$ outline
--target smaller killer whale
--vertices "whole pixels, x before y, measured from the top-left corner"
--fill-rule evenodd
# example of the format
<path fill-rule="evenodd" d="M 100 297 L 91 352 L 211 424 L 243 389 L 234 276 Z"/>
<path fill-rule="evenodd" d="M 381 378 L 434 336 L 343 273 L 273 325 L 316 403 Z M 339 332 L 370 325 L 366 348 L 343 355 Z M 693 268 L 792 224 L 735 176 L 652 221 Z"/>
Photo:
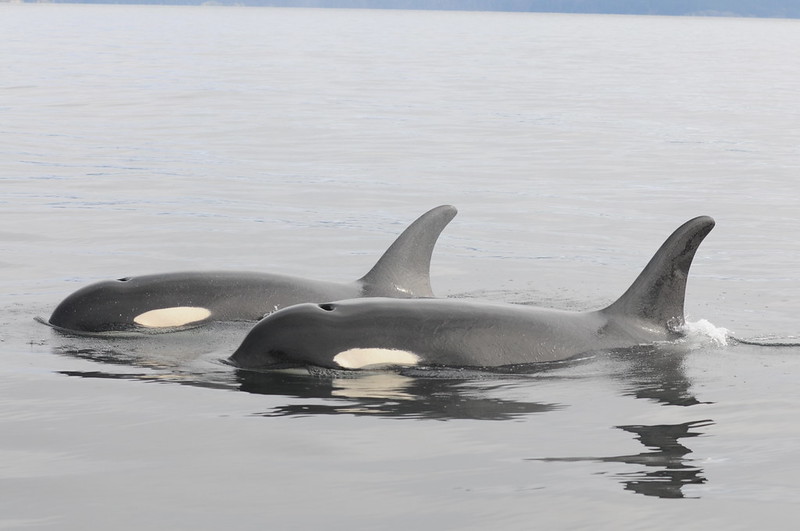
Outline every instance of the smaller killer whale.
<path fill-rule="evenodd" d="M 614 303 L 601 310 L 581 312 L 564 311 L 520 305 L 445 299 L 394 300 L 381 298 L 298 305 L 271 314 L 254 327 L 228 361 L 242 368 L 277 368 L 311 366 L 333 369 L 374 369 L 421 366 L 472 367 L 487 368 L 564 360 L 594 351 L 628 347 L 678 338 L 684 321 L 684 300 L 688 272 L 698 246 L 715 225 L 711 217 L 698 217 L 683 224 L 662 245 L 628 290 Z"/>
<path fill-rule="evenodd" d="M 363 297 L 433 297 L 430 282 L 430 262 L 434 246 L 441 232 L 457 213 L 456 207 L 443 205 L 424 213 L 399 236 L 367 274 L 354 282 L 342 284 L 274 274 L 251 272 L 183 272 L 147 275 L 93 283 L 78 290 L 67 297 L 55 308 L 47 324 L 66 332 L 88 335 L 100 335 L 148 332 L 169 332 L 202 325 L 214 321 L 258 320 L 268 313 L 293 304 L 313 301 Z"/>

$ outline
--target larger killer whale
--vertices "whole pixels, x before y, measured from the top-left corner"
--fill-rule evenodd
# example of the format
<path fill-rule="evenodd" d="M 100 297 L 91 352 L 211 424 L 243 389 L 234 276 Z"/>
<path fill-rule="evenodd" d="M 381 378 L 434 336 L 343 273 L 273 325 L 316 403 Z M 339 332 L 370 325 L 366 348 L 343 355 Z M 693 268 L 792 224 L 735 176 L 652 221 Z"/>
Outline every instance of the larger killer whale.
<path fill-rule="evenodd" d="M 228 361 L 244 368 L 280 368 L 296 366 L 314 366 L 333 369 L 373 369 L 416 366 L 492 367 L 564 360 L 594 351 L 626 347 L 678 338 L 684 323 L 684 297 L 689 269 L 698 246 L 715 224 L 711 217 L 698 217 L 683 224 L 663 244 L 627 291 L 610 306 L 597 311 L 573 312 L 517 305 L 446 299 L 394 300 L 384 298 L 340 301 L 331 303 L 297 305 L 272 314 L 256 325 Z"/>
<path fill-rule="evenodd" d="M 183 272 L 149 275 L 97 282 L 86 286 L 69 295 L 56 307 L 47 323 L 60 330 L 85 335 L 175 331 L 216 321 L 256 320 L 277 309 L 303 302 L 363 297 L 433 297 L 429 274 L 432 251 L 441 232 L 457 213 L 456 207 L 444 205 L 435 208 L 422 215 L 399 236 L 367 274 L 354 282 L 342 284 L 274 274 L 251 272 Z"/>

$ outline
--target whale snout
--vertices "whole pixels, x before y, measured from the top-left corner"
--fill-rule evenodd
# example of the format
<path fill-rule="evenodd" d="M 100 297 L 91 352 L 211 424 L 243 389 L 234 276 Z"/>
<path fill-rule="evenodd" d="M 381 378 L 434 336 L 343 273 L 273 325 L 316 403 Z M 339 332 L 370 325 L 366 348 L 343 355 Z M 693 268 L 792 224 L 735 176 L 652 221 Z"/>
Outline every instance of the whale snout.
<path fill-rule="evenodd" d="M 86 301 L 82 300 L 81 296 L 72 295 L 61 302 L 53 311 L 48 321 L 49 324 L 62 329 L 87 332 L 100 331 L 100 324 L 96 320 L 92 318 L 92 312 L 88 309 Z"/>
<path fill-rule="evenodd" d="M 304 331 L 309 323 L 317 322 L 317 317 L 323 317 L 336 308 L 334 303 L 317 304 L 311 303 L 304 303 L 285 308 L 267 316 L 249 332 L 235 352 L 229 357 L 228 361 L 242 368 L 281 368 L 301 366 L 307 357 L 306 349 L 301 347 L 306 345 L 309 339 Z"/>

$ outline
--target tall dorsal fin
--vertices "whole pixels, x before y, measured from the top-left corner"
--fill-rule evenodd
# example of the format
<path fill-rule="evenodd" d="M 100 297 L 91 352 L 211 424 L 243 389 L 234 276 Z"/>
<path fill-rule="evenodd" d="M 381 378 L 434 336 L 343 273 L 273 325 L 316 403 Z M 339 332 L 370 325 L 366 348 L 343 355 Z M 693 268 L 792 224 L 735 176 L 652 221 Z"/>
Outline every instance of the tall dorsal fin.
<path fill-rule="evenodd" d="M 410 225 L 393 243 L 369 272 L 359 280 L 366 296 L 380 296 L 433 297 L 430 283 L 430 265 L 433 249 L 441 232 L 457 213 L 457 209 L 449 205 L 443 205 L 426 212 Z"/>
<path fill-rule="evenodd" d="M 628 290 L 614 303 L 602 311 L 606 313 L 613 313 L 646 319 L 665 327 L 671 327 L 684 324 L 684 304 L 686 284 L 689 270 L 696 251 L 707 234 L 713 229 L 715 222 L 711 217 L 701 216 L 686 222 L 674 232 L 662 245 Z"/>

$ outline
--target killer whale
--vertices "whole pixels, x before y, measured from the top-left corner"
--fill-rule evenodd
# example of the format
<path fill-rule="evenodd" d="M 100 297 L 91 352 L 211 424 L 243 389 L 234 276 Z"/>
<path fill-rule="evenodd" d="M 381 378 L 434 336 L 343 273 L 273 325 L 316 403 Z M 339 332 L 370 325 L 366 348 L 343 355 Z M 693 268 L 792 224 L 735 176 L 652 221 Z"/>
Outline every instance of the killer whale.
<path fill-rule="evenodd" d="M 705 216 L 692 219 L 681 226 L 665 241 L 627 291 L 610 306 L 596 311 L 574 312 L 519 305 L 448 299 L 393 300 L 384 298 L 339 301 L 330 303 L 298 305 L 273 313 L 255 326 L 227 362 L 242 368 L 280 368 L 298 366 L 313 366 L 334 369 L 374 369 L 417 366 L 496 367 L 565 360 L 593 351 L 628 347 L 678 338 L 684 321 L 684 301 L 688 272 L 698 246 L 714 226 L 714 219 Z"/>
<path fill-rule="evenodd" d="M 46 323 L 59 330 L 85 335 L 166 332 L 198 326 L 214 321 L 258 320 L 268 313 L 293 304 L 313 301 L 363 297 L 432 297 L 429 271 L 433 249 L 441 232 L 457 213 L 457 208 L 443 204 L 425 213 L 404 230 L 367 274 L 354 282 L 343 284 L 268 273 L 219 271 L 205 272 L 180 272 L 129 277 L 90 284 L 69 295 L 55 309 Z"/>

